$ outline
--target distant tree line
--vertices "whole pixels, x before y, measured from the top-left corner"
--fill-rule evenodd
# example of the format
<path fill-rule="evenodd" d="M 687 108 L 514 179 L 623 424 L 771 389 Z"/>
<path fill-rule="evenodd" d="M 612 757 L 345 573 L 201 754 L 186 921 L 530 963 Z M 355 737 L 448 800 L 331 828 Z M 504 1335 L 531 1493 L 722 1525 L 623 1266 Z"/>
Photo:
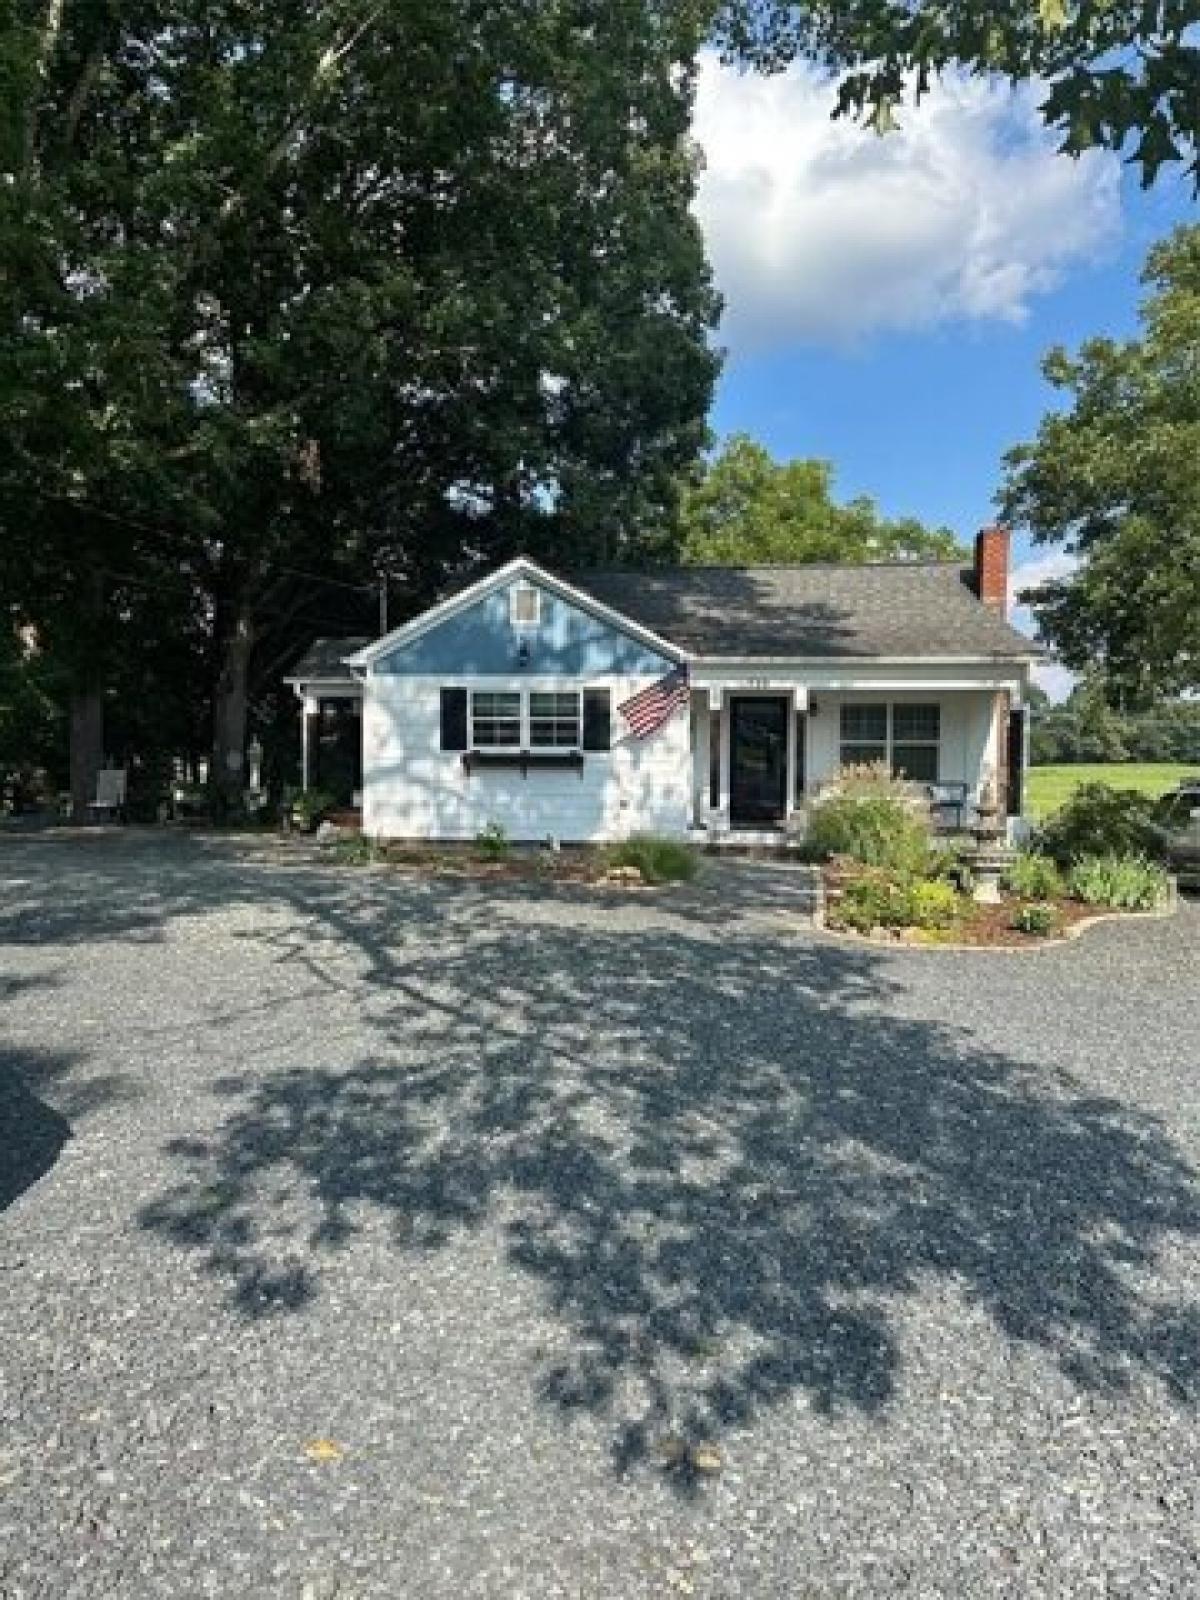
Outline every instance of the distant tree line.
<path fill-rule="evenodd" d="M 1035 692 L 1031 733 L 1031 761 L 1036 765 L 1095 763 L 1152 762 L 1194 764 L 1200 773 L 1200 700 L 1170 700 L 1145 711 L 1120 711 L 1108 704 L 1099 685 L 1083 684 L 1062 704 L 1052 705 L 1044 695 Z"/>

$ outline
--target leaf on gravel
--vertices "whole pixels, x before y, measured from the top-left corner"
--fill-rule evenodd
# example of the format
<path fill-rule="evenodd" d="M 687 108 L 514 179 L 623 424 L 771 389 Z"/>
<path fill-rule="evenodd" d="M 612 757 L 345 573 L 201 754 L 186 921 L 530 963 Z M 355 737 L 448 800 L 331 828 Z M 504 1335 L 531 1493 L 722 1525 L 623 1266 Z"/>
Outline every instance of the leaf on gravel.
<path fill-rule="evenodd" d="M 343 1448 L 334 1440 L 322 1437 L 311 1440 L 304 1446 L 306 1456 L 313 1461 L 323 1463 L 336 1461 L 342 1459 L 344 1452 Z"/>
<path fill-rule="evenodd" d="M 698 1444 L 689 1451 L 689 1463 L 696 1472 L 708 1475 L 719 1473 L 723 1464 L 720 1452 L 713 1444 Z"/>

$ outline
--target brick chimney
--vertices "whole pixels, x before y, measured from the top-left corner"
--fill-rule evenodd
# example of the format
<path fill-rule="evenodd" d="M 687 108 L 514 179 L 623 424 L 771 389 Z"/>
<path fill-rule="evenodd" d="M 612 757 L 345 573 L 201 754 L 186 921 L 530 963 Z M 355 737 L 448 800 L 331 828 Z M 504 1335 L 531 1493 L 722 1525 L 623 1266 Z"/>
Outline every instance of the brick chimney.
<path fill-rule="evenodd" d="M 995 525 L 982 529 L 977 536 L 975 547 L 975 586 L 978 596 L 985 605 L 1007 616 L 1010 557 L 1010 531 L 1006 527 Z"/>

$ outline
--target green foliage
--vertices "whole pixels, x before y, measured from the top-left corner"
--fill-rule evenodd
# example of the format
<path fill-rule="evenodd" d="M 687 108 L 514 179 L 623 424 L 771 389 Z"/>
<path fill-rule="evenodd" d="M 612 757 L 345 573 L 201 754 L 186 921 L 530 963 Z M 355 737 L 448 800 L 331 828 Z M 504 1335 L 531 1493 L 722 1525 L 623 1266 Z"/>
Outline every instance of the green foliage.
<path fill-rule="evenodd" d="M 334 845 L 334 858 L 344 864 L 352 866 L 361 866 L 373 864 L 382 859 L 381 851 L 375 840 L 359 832 L 351 832 L 337 839 Z"/>
<path fill-rule="evenodd" d="M 1014 930 L 1030 935 L 1041 937 L 1047 937 L 1057 932 L 1061 925 L 1061 915 L 1053 905 L 1042 902 L 1035 902 L 1017 907 L 1010 920 L 1010 925 Z"/>
<path fill-rule="evenodd" d="M 318 788 L 297 791 L 290 803 L 291 813 L 298 826 L 305 831 L 312 831 L 319 823 L 337 804 L 335 796 L 328 791 Z"/>
<path fill-rule="evenodd" d="M 903 102 L 920 98 L 943 70 L 959 65 L 976 74 L 1001 74 L 1017 81 L 1038 80 L 1047 90 L 1038 100 L 1042 120 L 1062 136 L 1062 151 L 1074 155 L 1095 147 L 1127 153 L 1148 186 L 1165 163 L 1183 162 L 1195 176 L 1198 161 L 1197 65 L 1195 47 L 1187 32 L 1196 15 L 1191 4 L 1145 5 L 1139 0 L 1107 0 L 1101 5 L 1076 4 L 1074 0 L 1019 0 L 1007 5 L 964 5 L 955 0 L 916 0 L 903 6 L 868 3 L 834 6 L 774 0 L 717 0 L 711 5 L 716 41 L 725 53 L 775 72 L 797 56 L 811 59 L 838 75 L 838 110 L 878 129 L 904 123 Z"/>
<path fill-rule="evenodd" d="M 637 835 L 610 847 L 604 853 L 604 863 L 609 868 L 637 868 L 646 883 L 657 884 L 679 881 L 689 881 L 695 877 L 699 869 L 698 857 L 692 847 L 678 840 L 650 835 Z"/>
<path fill-rule="evenodd" d="M 930 836 L 927 817 L 916 809 L 913 787 L 891 776 L 883 766 L 844 769 L 830 787 L 817 798 L 809 821 L 808 840 L 812 847 L 829 855 L 844 855 L 863 864 L 913 873 L 924 873 L 929 866 Z"/>
<path fill-rule="evenodd" d="M 511 842 L 506 830 L 500 822 L 494 820 L 489 822 L 476 834 L 475 843 L 480 854 L 483 858 L 494 861 L 506 860 L 511 852 Z"/>
<path fill-rule="evenodd" d="M 929 530 L 913 519 L 886 520 L 868 498 L 840 505 L 832 499 L 832 467 L 826 462 L 811 460 L 775 461 L 764 447 L 744 435 L 735 435 L 699 473 L 684 494 L 680 512 L 684 559 L 691 563 L 732 565 L 830 561 L 855 562 L 895 559 L 956 559 L 965 555 L 951 531 L 945 529 Z"/>
<path fill-rule="evenodd" d="M 969 850 L 964 846 L 948 841 L 938 840 L 931 842 L 927 870 L 929 876 L 948 883 L 961 894 L 970 894 L 975 886 L 976 878 Z"/>
<path fill-rule="evenodd" d="M 910 889 L 910 925 L 927 930 L 943 930 L 951 927 L 961 914 L 963 900 L 952 884 L 940 879 L 926 879 L 915 882 Z"/>
<path fill-rule="evenodd" d="M 844 886 L 840 896 L 831 907 L 830 920 L 835 926 L 848 928 L 867 935 L 876 928 L 897 928 L 911 925 L 911 890 L 909 884 L 883 871 L 873 870 L 852 878 Z"/>
<path fill-rule="evenodd" d="M 1011 520 L 1030 529 L 1036 541 L 1061 544 L 1080 559 L 1077 571 L 1041 587 L 1029 597 L 1041 626 L 1068 665 L 1082 671 L 1099 666 L 1107 693 L 1114 702 L 1136 704 L 1200 687 L 1200 224 L 1183 226 L 1151 252 L 1143 277 L 1151 291 L 1142 308 L 1142 334 L 1126 342 L 1093 338 L 1074 357 L 1059 348 L 1050 352 L 1043 367 L 1048 381 L 1070 399 L 1044 419 L 1035 440 L 1010 452 L 1003 508 Z M 1104 759 L 1111 759 L 1119 741 L 1116 728 L 1103 729 Z"/>
<path fill-rule="evenodd" d="M 939 879 L 910 878 L 904 875 L 878 869 L 868 869 L 849 879 L 831 909 L 831 921 L 835 925 L 868 934 L 876 928 L 917 928 L 928 931 L 943 931 L 953 926 L 963 910 L 962 898 L 950 883 Z"/>
<path fill-rule="evenodd" d="M 1145 710 L 1116 710 L 1105 701 L 1101 682 L 1084 681 L 1062 705 L 1035 708 L 1031 728 L 1031 759 L 1036 766 L 1063 764 L 1100 764 L 1124 762 L 1191 764 L 1200 770 L 1200 700 L 1169 700 Z"/>
<path fill-rule="evenodd" d="M 246 698 L 268 727 L 280 671 L 316 633 L 365 632 L 378 571 L 403 572 L 405 604 L 415 608 L 458 575 L 524 550 L 562 564 L 649 557 L 662 552 L 682 476 L 700 452 L 718 359 L 708 340 L 718 309 L 692 207 L 697 164 L 687 138 L 703 19 L 694 7 L 602 6 L 584 27 L 566 6 L 425 0 L 360 7 L 257 0 L 234 6 L 124 7 L 84 1 L 26 8 L 0 31 L 0 601 L 14 601 L 80 687 L 170 677 L 170 695 L 138 694 L 146 707 L 171 706 L 171 729 L 131 729 L 127 748 L 144 754 L 149 736 L 190 757 L 213 743 L 212 779 L 230 804 L 240 788 Z"/>
<path fill-rule="evenodd" d="M 1135 790 L 1117 789 L 1103 783 L 1089 783 L 1080 786 L 1062 808 L 1045 823 L 1037 836 L 1038 849 L 1065 869 L 1079 856 L 1155 854 L 1156 838 L 1153 828 L 1154 799 Z"/>
<path fill-rule="evenodd" d="M 1003 885 L 1013 893 L 1033 900 L 1043 900 L 1061 895 L 1065 886 L 1057 864 L 1051 857 L 1034 850 L 1023 850 L 1017 854 L 1003 875 Z"/>
<path fill-rule="evenodd" d="M 1164 869 L 1144 856 L 1110 853 L 1081 857 L 1072 868 L 1069 878 L 1069 887 L 1072 894 L 1083 903 L 1130 911 L 1153 910 L 1164 904 L 1169 894 L 1170 882 Z"/>

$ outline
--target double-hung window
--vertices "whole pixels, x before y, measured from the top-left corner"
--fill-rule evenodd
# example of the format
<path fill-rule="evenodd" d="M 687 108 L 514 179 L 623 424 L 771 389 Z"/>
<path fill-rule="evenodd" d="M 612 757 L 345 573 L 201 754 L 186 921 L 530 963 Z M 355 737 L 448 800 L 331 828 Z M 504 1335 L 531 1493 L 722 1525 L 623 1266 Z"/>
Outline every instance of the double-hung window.
<path fill-rule="evenodd" d="M 898 703 L 892 706 L 892 739 L 891 764 L 894 775 L 918 782 L 935 783 L 939 781 L 940 723 L 940 706 L 936 703 Z"/>
<path fill-rule="evenodd" d="M 478 749 L 520 749 L 522 741 L 522 697 L 520 692 L 471 691 L 471 747 Z"/>
<path fill-rule="evenodd" d="M 842 767 L 882 763 L 889 767 L 894 775 L 918 782 L 937 783 L 940 773 L 941 707 L 935 703 L 863 703 L 842 705 L 840 715 L 840 759 Z"/>
<path fill-rule="evenodd" d="M 525 748 L 536 750 L 579 750 L 582 746 L 581 694 L 577 691 L 556 692 L 490 691 L 475 690 L 470 694 L 470 747 L 476 749 L 519 750 Z"/>
<path fill-rule="evenodd" d="M 581 744 L 581 698 L 578 692 L 534 692 L 529 694 L 529 745 L 531 749 L 578 749 Z"/>
<path fill-rule="evenodd" d="M 888 762 L 888 706 L 884 704 L 848 704 L 841 707 L 841 766 L 859 766 Z"/>

